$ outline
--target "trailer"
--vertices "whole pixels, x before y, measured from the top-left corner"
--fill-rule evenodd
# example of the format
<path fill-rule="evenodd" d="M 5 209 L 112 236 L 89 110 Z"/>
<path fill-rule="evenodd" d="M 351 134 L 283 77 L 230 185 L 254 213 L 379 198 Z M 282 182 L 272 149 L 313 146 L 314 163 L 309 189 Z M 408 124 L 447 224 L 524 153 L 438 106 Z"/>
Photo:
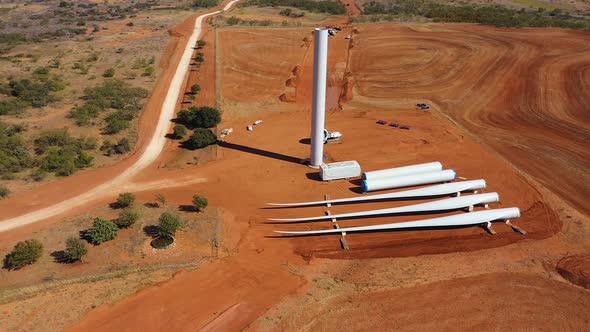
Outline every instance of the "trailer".
<path fill-rule="evenodd" d="M 361 175 L 361 170 L 360 166 L 357 161 L 342 161 L 344 162 L 339 162 L 324 164 L 320 165 L 320 176 L 323 181 L 327 181 L 357 177 Z"/>

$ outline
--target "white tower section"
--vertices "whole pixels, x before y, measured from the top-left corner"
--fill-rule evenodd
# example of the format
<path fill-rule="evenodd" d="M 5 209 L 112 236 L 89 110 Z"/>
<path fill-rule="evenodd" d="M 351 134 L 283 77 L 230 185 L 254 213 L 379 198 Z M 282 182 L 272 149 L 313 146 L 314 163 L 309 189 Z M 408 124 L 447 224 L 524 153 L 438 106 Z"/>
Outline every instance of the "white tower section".
<path fill-rule="evenodd" d="M 328 31 L 327 29 L 316 28 L 314 32 L 314 68 L 313 87 L 312 108 L 311 141 L 311 147 L 310 166 L 315 167 L 319 167 L 323 162 L 323 154 L 325 113 L 326 91 L 327 65 Z"/>

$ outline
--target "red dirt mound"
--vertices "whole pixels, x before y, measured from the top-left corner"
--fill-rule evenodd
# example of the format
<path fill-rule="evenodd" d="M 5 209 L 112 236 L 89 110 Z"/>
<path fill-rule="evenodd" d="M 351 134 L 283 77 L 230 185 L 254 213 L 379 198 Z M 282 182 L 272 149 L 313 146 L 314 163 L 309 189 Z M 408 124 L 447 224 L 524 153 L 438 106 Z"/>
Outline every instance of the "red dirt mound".
<path fill-rule="evenodd" d="M 574 284 L 585 288 L 590 289 L 590 255 L 584 255 L 582 256 L 572 256 L 566 257 L 560 260 L 557 265 L 557 271 L 566 279 Z"/>

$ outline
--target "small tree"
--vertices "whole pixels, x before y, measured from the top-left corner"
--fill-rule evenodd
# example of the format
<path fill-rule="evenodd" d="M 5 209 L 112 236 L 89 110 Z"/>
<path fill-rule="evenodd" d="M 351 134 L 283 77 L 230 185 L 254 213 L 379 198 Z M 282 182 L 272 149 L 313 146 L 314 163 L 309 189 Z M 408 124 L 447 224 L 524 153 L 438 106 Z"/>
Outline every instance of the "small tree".
<path fill-rule="evenodd" d="M 138 220 L 139 220 L 140 215 L 136 212 L 129 209 L 127 209 L 122 211 L 119 215 L 119 217 L 113 222 L 120 228 L 127 228 L 131 226 Z"/>
<path fill-rule="evenodd" d="M 199 93 L 201 89 L 200 85 L 196 84 L 195 84 L 191 86 L 191 94 L 195 95 Z"/>
<path fill-rule="evenodd" d="M 204 106 L 205 107 L 200 107 L 198 111 L 194 114 L 193 123 L 194 127 L 201 128 L 210 128 L 216 126 L 221 120 L 221 112 L 217 109 L 212 107 Z"/>
<path fill-rule="evenodd" d="M 194 132 L 189 139 L 183 142 L 183 146 L 187 148 L 192 150 L 202 148 L 215 143 L 217 140 L 216 136 L 209 129 L 197 128 Z"/>
<path fill-rule="evenodd" d="M 78 238 L 74 237 L 71 237 L 66 240 L 66 248 L 64 252 L 64 257 L 67 261 L 72 262 L 79 261 L 82 257 L 88 253 L 88 250 L 84 242 Z"/>
<path fill-rule="evenodd" d="M 168 212 L 163 212 L 159 219 L 159 233 L 162 237 L 167 235 L 170 236 L 174 235 L 180 226 L 180 220 L 179 216 Z"/>
<path fill-rule="evenodd" d="M 195 59 L 199 64 L 203 62 L 204 60 L 204 53 L 200 52 L 198 52 L 195 58 Z"/>
<path fill-rule="evenodd" d="M 115 204 L 117 208 L 126 208 L 132 205 L 132 203 L 136 200 L 136 196 L 134 194 L 126 192 L 126 193 L 120 193 Z"/>
<path fill-rule="evenodd" d="M 197 46 L 200 48 L 205 46 L 206 44 L 207 43 L 203 40 L 198 40 L 197 42 Z"/>
<path fill-rule="evenodd" d="M 117 236 L 118 228 L 113 222 L 97 217 L 94 221 L 92 227 L 88 230 L 86 234 L 90 242 L 97 245 L 102 243 L 113 239 Z"/>
<path fill-rule="evenodd" d="M 192 201 L 196 210 L 200 212 L 201 211 L 202 211 L 207 207 L 208 203 L 208 199 L 205 197 L 201 195 L 197 194 L 195 194 L 192 199 Z"/>
<path fill-rule="evenodd" d="M 114 68 L 110 68 L 105 70 L 102 76 L 106 78 L 108 78 L 113 77 L 115 73 L 115 69 Z"/>
<path fill-rule="evenodd" d="M 32 239 L 24 241 L 18 242 L 10 253 L 5 256 L 4 264 L 7 269 L 19 269 L 27 265 L 33 264 L 41 257 L 43 250 L 43 246 L 41 242 L 35 239 Z"/>
<path fill-rule="evenodd" d="M 163 206 L 165 206 L 167 201 L 166 202 L 166 198 L 163 194 L 159 193 L 160 194 L 156 194 L 155 198 L 156 202 L 157 202 Z"/>
<path fill-rule="evenodd" d="M 179 124 L 178 124 L 174 126 L 173 130 L 173 134 L 175 139 L 181 139 L 187 134 L 186 129 L 183 125 Z"/>
<path fill-rule="evenodd" d="M 0 199 L 3 199 L 9 196 L 10 195 L 10 191 L 9 188 L 4 185 L 0 185 Z"/>

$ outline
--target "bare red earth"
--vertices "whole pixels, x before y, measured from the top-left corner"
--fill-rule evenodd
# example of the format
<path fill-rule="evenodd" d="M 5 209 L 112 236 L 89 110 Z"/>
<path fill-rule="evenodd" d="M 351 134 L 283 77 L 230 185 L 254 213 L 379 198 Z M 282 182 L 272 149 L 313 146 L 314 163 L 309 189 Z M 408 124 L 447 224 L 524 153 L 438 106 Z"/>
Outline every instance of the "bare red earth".
<path fill-rule="evenodd" d="M 566 257 L 560 260 L 557 265 L 557 270 L 564 278 L 577 285 L 586 288 L 590 289 L 590 255 L 582 255 L 580 256 L 574 256 Z"/>

